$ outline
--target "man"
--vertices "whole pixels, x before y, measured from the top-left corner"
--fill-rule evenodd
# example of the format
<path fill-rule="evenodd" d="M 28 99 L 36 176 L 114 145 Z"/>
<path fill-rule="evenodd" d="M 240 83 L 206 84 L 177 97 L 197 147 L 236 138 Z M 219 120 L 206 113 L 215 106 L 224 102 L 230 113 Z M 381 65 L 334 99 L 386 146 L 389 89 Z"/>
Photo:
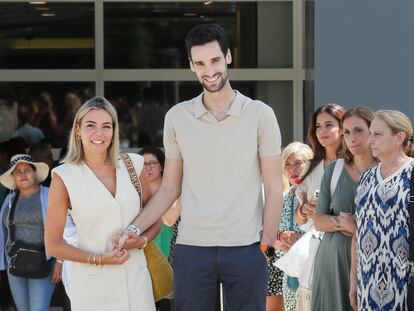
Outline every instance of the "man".
<path fill-rule="evenodd" d="M 224 30 L 216 24 L 205 24 L 194 27 L 187 36 L 186 45 L 191 69 L 196 75 L 205 92 L 191 100 L 177 104 L 166 114 L 164 132 L 164 143 L 166 159 L 162 184 L 140 215 L 127 230 L 130 236 L 144 231 L 164 213 L 181 193 L 182 211 L 174 261 L 174 285 L 175 305 L 178 311 L 214 310 L 218 283 L 222 282 L 228 310 L 264 310 L 267 288 L 267 268 L 265 256 L 271 256 L 277 231 L 282 201 L 282 178 L 280 154 L 281 141 L 279 128 L 273 110 L 262 102 L 253 100 L 232 89 L 228 78 L 227 67 L 232 60 Z M 262 201 L 262 180 L 264 185 L 265 207 Z"/>

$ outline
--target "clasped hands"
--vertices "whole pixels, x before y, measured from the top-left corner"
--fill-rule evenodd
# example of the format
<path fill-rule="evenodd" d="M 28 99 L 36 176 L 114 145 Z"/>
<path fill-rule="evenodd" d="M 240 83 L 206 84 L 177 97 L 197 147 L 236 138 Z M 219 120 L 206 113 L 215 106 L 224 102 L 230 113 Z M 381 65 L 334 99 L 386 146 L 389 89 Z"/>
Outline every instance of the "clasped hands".
<path fill-rule="evenodd" d="M 337 232 L 338 231 L 347 236 L 351 236 L 355 233 L 356 227 L 355 219 L 353 214 L 340 212 L 341 213 L 337 216 L 331 216 L 331 220 L 334 224 L 334 228 Z"/>
<path fill-rule="evenodd" d="M 103 264 L 108 265 L 118 265 L 122 264 L 127 261 L 130 257 L 129 250 L 134 249 L 141 249 L 145 245 L 146 241 L 145 239 L 129 231 L 124 230 L 117 233 L 113 238 L 111 242 L 112 244 L 112 250 L 102 255 Z"/>

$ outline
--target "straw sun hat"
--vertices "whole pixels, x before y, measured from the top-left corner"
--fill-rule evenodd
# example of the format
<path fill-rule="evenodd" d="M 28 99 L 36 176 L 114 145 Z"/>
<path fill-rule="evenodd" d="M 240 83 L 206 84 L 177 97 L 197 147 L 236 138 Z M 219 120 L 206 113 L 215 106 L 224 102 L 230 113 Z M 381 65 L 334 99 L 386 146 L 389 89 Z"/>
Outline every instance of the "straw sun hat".
<path fill-rule="evenodd" d="M 16 187 L 12 174 L 13 171 L 18 163 L 27 163 L 34 166 L 36 168 L 35 173 L 35 180 L 38 184 L 44 181 L 48 177 L 49 168 L 47 164 L 42 162 L 33 162 L 32 157 L 26 154 L 17 154 L 12 157 L 10 161 L 10 168 L 4 173 L 0 177 L 0 181 L 3 185 L 9 189 L 14 190 Z"/>

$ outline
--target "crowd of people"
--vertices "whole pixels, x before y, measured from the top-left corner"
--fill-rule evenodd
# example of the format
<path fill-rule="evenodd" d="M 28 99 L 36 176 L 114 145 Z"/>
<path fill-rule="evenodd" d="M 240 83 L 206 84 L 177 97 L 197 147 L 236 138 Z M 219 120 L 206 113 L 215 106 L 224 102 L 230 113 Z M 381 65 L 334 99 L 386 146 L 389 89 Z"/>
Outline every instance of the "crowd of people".
<path fill-rule="evenodd" d="M 362 105 L 348 110 L 334 103 L 319 106 L 310 117 L 306 143 L 292 142 L 282 149 L 279 127 L 273 110 L 261 101 L 253 100 L 232 89 L 227 76 L 227 66 L 232 60 L 224 30 L 216 24 L 204 24 L 194 27 L 187 36 L 186 43 L 190 66 L 203 88 L 203 93 L 194 99 L 177 104 L 166 114 L 164 128 L 164 152 L 154 147 L 143 148 L 140 153 L 121 157 L 120 123 L 116 107 L 103 97 L 94 97 L 77 106 L 65 127 L 70 134 L 67 150 L 60 163 L 53 163 L 50 144 L 33 142 L 28 155 L 24 145 L 10 142 L 0 143 L 1 177 L 3 203 L 0 213 L 0 271 L 5 269 L 17 310 L 48 310 L 54 288 L 63 278 L 69 303 L 69 310 L 171 310 L 171 298 L 176 311 L 249 310 L 273 311 L 280 310 L 411 310 L 407 295 L 411 270 L 409 235 L 410 186 L 414 163 L 413 125 L 404 113 L 392 110 L 375 111 Z M 144 249 L 151 240 L 156 240 L 174 269 L 174 293 L 155 305 L 150 274 Z M 308 256 L 295 273 L 283 268 L 280 262 L 295 253 L 302 246 L 316 247 L 314 257 Z M 141 189 L 137 193 L 134 182 L 135 174 Z M 309 243 L 303 242 L 311 232 Z M 55 118 L 49 116 L 50 126 Z"/>
<path fill-rule="evenodd" d="M 24 96 L 20 97 L 8 95 L 0 99 L 0 142 L 11 138 L 20 138 L 26 149 L 39 142 L 46 142 L 51 144 L 53 148 L 66 148 L 71 128 L 75 114 L 83 102 L 93 97 L 89 89 L 67 91 L 57 103 L 49 92 L 42 92 L 35 96 Z M 122 148 L 141 147 L 151 145 L 162 147 L 162 138 L 163 122 L 167 109 L 159 103 L 152 87 L 148 87 L 142 90 L 140 99 L 135 101 L 124 97 L 112 97 L 108 99 L 116 109 L 120 123 L 120 143 Z"/>

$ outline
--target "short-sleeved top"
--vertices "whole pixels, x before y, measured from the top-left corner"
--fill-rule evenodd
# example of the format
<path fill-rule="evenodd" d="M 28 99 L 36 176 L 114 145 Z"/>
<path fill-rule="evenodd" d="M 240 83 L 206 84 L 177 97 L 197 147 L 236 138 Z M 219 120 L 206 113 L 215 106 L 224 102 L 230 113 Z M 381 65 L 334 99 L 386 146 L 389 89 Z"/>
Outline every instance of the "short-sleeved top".
<path fill-rule="evenodd" d="M 207 110 L 202 101 L 203 93 L 191 100 L 180 103 L 170 109 L 165 118 L 164 137 L 165 152 L 168 159 L 183 160 L 182 203 L 181 221 L 178 232 L 177 243 L 198 246 L 237 246 L 248 245 L 260 240 L 260 231 L 262 226 L 263 202 L 261 195 L 261 176 L 259 159 L 281 154 L 281 137 L 277 120 L 272 108 L 260 101 L 251 99 L 236 91 L 236 96 L 228 111 L 224 120 L 219 121 Z"/>

